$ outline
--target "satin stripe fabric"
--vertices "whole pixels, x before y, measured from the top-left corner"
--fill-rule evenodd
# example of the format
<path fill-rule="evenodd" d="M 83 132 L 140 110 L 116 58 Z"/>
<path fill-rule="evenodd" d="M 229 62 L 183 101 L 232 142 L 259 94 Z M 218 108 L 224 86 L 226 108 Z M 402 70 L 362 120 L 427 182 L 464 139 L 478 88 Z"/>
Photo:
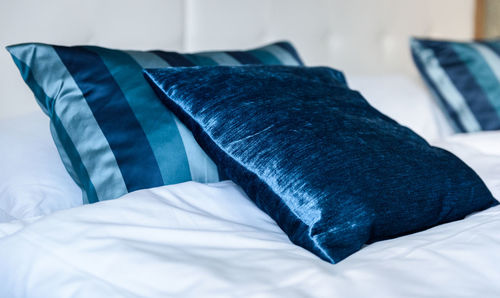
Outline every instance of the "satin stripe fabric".
<path fill-rule="evenodd" d="M 154 141 L 154 136 L 150 142 L 159 143 L 168 139 L 170 134 L 172 139 L 177 144 L 171 144 L 167 146 L 161 146 L 163 150 L 156 150 L 160 152 L 158 154 L 155 150 L 155 155 L 162 155 L 156 159 L 160 163 L 165 163 L 164 165 L 160 164 L 160 169 L 164 171 L 181 168 L 182 170 L 163 177 L 165 184 L 171 184 L 178 180 L 180 175 L 187 175 L 183 166 L 171 166 L 180 160 L 176 156 L 184 154 L 187 158 L 189 170 L 189 178 L 184 178 L 187 180 L 193 180 L 206 183 L 219 181 L 219 177 L 217 169 L 215 165 L 195 141 L 190 131 L 181 123 L 177 119 L 165 106 L 155 99 L 154 104 L 158 106 L 154 109 L 158 112 L 165 113 L 163 116 L 153 117 L 152 122 L 160 125 L 156 119 L 173 119 L 172 122 L 168 121 L 168 126 L 165 122 L 161 124 L 163 129 L 152 130 L 158 135 L 158 141 Z M 148 68 L 152 67 L 159 68 L 169 67 L 170 65 L 152 52 L 126 51 L 142 68 Z M 179 147 L 177 138 L 170 130 L 175 130 L 177 127 L 183 147 Z M 151 94 L 152 98 L 156 98 L 149 86 L 140 85 Z M 222 53 L 214 53 L 208 57 L 226 55 Z M 202 54 L 198 54 L 190 56 L 202 56 Z M 160 145 L 152 147 L 160 149 Z M 140 79 L 145 80 L 141 73 Z M 147 132 L 149 139 L 151 135 Z M 132 75 L 136 76 L 137 72 Z M 175 127 L 172 126 L 175 122 Z"/>
<path fill-rule="evenodd" d="M 57 135 L 54 139 L 58 138 L 63 147 L 58 147 L 58 151 L 64 151 L 70 158 L 70 163 L 63 159 L 64 164 L 77 184 L 85 190 L 84 199 L 90 202 L 95 202 L 102 198 L 120 195 L 127 191 L 122 178 L 115 158 L 104 135 L 94 117 L 83 95 L 57 54 L 53 47 L 39 47 L 30 45 L 22 48 L 16 47 L 9 49 L 15 60 L 23 61 L 22 65 L 19 65 L 22 73 L 26 74 L 24 79 L 34 92 L 40 105 L 46 104 L 45 109 L 49 114 L 53 130 Z M 51 66 L 48 70 L 45 63 L 40 67 L 30 67 L 27 63 L 35 59 L 41 61 L 51 61 Z M 101 152 L 98 165 L 95 161 L 90 153 L 95 151 Z M 59 94 L 64 90 L 65 96 L 55 104 L 54 98 Z M 102 175 L 102 170 L 101 166 L 107 169 L 106 175 Z M 38 85 L 41 89 L 33 88 Z M 80 119 L 78 123 L 73 119 Z M 82 131 L 80 127 L 86 127 Z"/>
<path fill-rule="evenodd" d="M 116 80 L 108 70 L 101 57 L 85 48 L 71 49 L 64 47 L 54 47 L 56 51 L 82 92 L 93 114 L 108 142 L 119 166 L 124 181 L 129 192 L 143 188 L 149 188 L 162 185 L 161 176 L 150 145 L 143 130 L 122 91 L 116 82 Z M 98 93 L 93 90 L 95 81 L 99 82 L 101 86 Z M 78 59 L 74 59 L 74 55 L 78 55 Z M 124 135 L 122 131 L 128 132 Z"/>
<path fill-rule="evenodd" d="M 178 66 L 194 66 L 195 64 L 193 63 L 188 59 L 179 53 L 171 52 L 153 51 L 153 53 L 157 55 L 164 60 L 171 66 L 173 67 Z"/>
<path fill-rule="evenodd" d="M 299 64 L 295 58 L 286 50 L 278 45 L 269 45 L 271 46 L 264 47 L 261 52 L 268 52 L 270 56 L 274 56 L 280 63 L 280 64 L 284 64 L 294 66 L 298 66 Z"/>
<path fill-rule="evenodd" d="M 156 96 L 152 90 L 145 84 L 145 78 L 140 74 L 144 67 L 138 64 L 131 56 L 124 52 L 117 52 L 112 50 L 94 47 L 89 49 L 98 54 L 106 65 L 118 85 L 122 91 L 137 120 L 149 141 L 143 143 L 148 145 L 153 152 L 155 158 L 153 167 L 147 171 L 159 171 L 161 175 L 161 179 L 157 179 L 157 182 L 150 187 L 175 183 L 177 179 L 190 180 L 190 176 L 188 162 L 181 137 L 179 136 L 173 115 L 162 103 L 156 100 Z M 140 97 L 143 100 L 135 100 Z M 168 150 L 171 148 L 177 148 L 174 150 Z M 139 140 L 132 140 L 131 141 L 136 142 Z M 175 168 L 175 173 L 171 172 Z M 144 178 L 151 179 L 149 176 Z M 121 67 L 125 65 L 128 67 Z"/>
<path fill-rule="evenodd" d="M 260 64 L 261 63 L 259 59 L 253 55 L 239 51 L 231 51 L 226 53 L 231 56 L 241 64 L 246 65 L 256 64 Z"/>
<path fill-rule="evenodd" d="M 278 42 L 274 44 L 272 44 L 281 48 L 287 53 L 293 57 L 295 61 L 301 61 L 301 59 L 298 54 L 298 53 L 292 45 L 293 44 L 291 44 L 287 42 Z M 302 63 L 303 62 L 299 63 L 302 64 Z"/>
<path fill-rule="evenodd" d="M 195 65 L 202 66 L 218 65 L 218 63 L 212 59 L 208 57 L 204 56 L 189 54 L 187 54 L 183 55 Z"/>
<path fill-rule="evenodd" d="M 471 132 L 483 130 L 500 130 L 500 56 L 498 50 L 500 46 L 500 41 L 461 42 L 443 41 L 419 39 L 412 39 L 411 44 L 412 53 L 417 67 L 433 93 L 436 95 L 457 132 Z"/>
<path fill-rule="evenodd" d="M 192 180 L 203 182 L 216 182 L 225 177 L 194 139 L 190 131 L 159 100 L 142 75 L 142 68 L 160 68 L 174 66 L 213 65 L 240 65 L 245 63 L 302 65 L 295 50 L 289 43 L 278 43 L 250 51 L 208 52 L 190 54 L 156 51 L 123 51 L 91 46 L 66 47 L 32 43 L 7 47 L 25 80 L 31 88 L 44 112 L 51 117 L 51 129 L 54 139 L 67 170 L 83 191 L 83 202 L 88 203 L 117 198 L 130 191 Z"/>
<path fill-rule="evenodd" d="M 468 45 L 460 44 L 452 44 L 452 50 L 448 57 L 447 63 L 457 63 L 454 61 L 459 60 L 464 63 L 458 64 L 453 67 L 446 68 L 447 72 L 455 84 L 466 100 L 474 115 L 482 114 L 482 117 L 476 117 L 483 130 L 494 130 L 496 123 L 500 121 L 498 113 L 494 106 L 495 98 L 495 91 L 494 85 L 499 85 L 489 66 L 485 62 L 480 54 Z M 491 84 L 491 79 L 494 80 L 492 88 L 487 87 Z M 500 104 L 500 97 L 497 96 L 497 100 Z M 500 92 L 500 88 L 495 89 Z M 493 94 L 488 94 L 491 90 Z"/>
<path fill-rule="evenodd" d="M 469 47 L 462 50 L 463 45 L 455 45 L 456 51 L 461 55 L 461 59 L 465 61 L 471 72 L 476 76 L 478 85 L 484 90 L 497 118 L 500 111 L 500 88 L 496 87 L 500 85 L 500 58 L 493 53 L 488 48 L 478 44 L 471 44 Z"/>
<path fill-rule="evenodd" d="M 253 50 L 255 51 L 250 51 L 251 54 L 261 61 L 265 61 L 266 63 L 273 64 L 280 64 L 281 62 L 272 54 L 268 51 L 262 50 Z"/>
<path fill-rule="evenodd" d="M 55 114 L 51 121 L 51 132 L 55 143 L 58 148 L 64 147 L 66 150 L 59 150 L 59 153 L 67 170 L 80 187 L 86 191 L 82 191 L 82 200 L 84 204 L 95 203 L 99 201 L 98 195 L 94 185 L 106 185 L 92 182 L 77 149 L 71 140 L 70 136 L 64 128 L 59 117 Z M 126 190 L 120 180 L 117 185 L 107 184 L 111 192 L 121 193 Z M 103 189 L 101 189 L 101 197 L 105 196 L 118 195 L 113 193 L 109 194 L 107 193 L 103 193 Z"/>
<path fill-rule="evenodd" d="M 439 100 L 440 105 L 449 117 L 451 125 L 456 128 L 456 131 L 476 131 L 480 130 L 479 124 L 470 110 L 462 96 L 445 72 L 440 66 L 438 61 L 432 50 L 426 49 L 417 43 L 412 43 L 412 51 L 416 65 L 421 69 L 425 67 L 425 72 L 421 72 L 424 79 L 430 87 L 431 90 Z M 438 89 L 437 82 L 439 82 L 439 87 Z M 461 113 L 456 112 L 461 110 Z"/>
<path fill-rule="evenodd" d="M 205 183 L 218 182 L 219 180 L 219 175 L 217 167 L 213 161 L 209 157 L 201 148 L 195 140 L 193 136 L 191 131 L 181 122 L 175 117 L 174 117 L 180 137 L 181 137 L 184 145 L 184 148 L 189 160 L 190 179 L 196 181 Z"/>
<path fill-rule="evenodd" d="M 498 40 L 493 42 L 483 41 L 478 41 L 479 44 L 489 47 L 492 50 L 498 55 L 500 56 L 500 43 Z"/>
<path fill-rule="evenodd" d="M 205 53 L 200 53 L 199 56 L 201 56 L 208 57 L 214 61 L 219 65 L 231 65 L 236 66 L 241 64 L 235 59 L 231 56 L 225 53 L 221 52 L 203 52 Z"/>
<path fill-rule="evenodd" d="M 479 43 L 478 43 L 470 45 L 477 51 L 480 52 L 480 53 L 486 62 L 491 68 L 495 75 L 496 79 L 500 82 L 500 56 L 496 54 L 494 50 L 487 46 Z"/>

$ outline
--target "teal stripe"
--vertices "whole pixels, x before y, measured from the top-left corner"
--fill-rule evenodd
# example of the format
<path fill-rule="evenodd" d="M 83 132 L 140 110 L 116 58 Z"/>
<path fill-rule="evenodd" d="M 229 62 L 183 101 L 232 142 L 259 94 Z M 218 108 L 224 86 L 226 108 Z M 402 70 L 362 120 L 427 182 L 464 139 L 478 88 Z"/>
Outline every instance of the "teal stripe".
<path fill-rule="evenodd" d="M 92 185 L 97 186 L 95 192 L 97 198 L 116 198 L 126 193 L 127 190 L 114 156 L 105 137 L 95 119 L 83 95 L 57 54 L 51 46 L 41 44 L 31 47 L 20 46 L 11 48 L 11 53 L 24 63 L 34 60 L 46 61 L 42 64 L 35 64 L 41 68 L 31 68 L 32 78 L 45 92 L 47 97 L 52 98 L 60 97 L 53 109 L 51 116 L 51 120 L 60 119 L 61 128 L 57 130 L 61 140 L 63 131 L 69 137 L 63 144 L 73 144 L 81 163 L 73 166 L 78 173 L 84 166 Z M 95 154 L 99 152 L 99 160 L 95 160 Z M 91 201 L 92 194 L 86 193 Z M 92 191 L 89 187 L 84 191 Z M 64 148 L 57 148 L 63 151 Z M 66 153 L 71 156 L 70 152 Z"/>
<path fill-rule="evenodd" d="M 42 87 L 34 80 L 33 75 L 28 65 L 23 62 L 17 58 L 14 53 L 17 51 L 14 45 L 6 48 L 10 52 L 14 62 L 18 68 L 24 81 L 26 82 L 34 94 L 36 99 L 36 101 L 42 110 L 46 115 L 50 116 L 52 109 L 52 104 L 53 100 L 47 96 Z M 29 47 L 34 47 L 33 45 Z"/>
<path fill-rule="evenodd" d="M 150 52 L 138 51 L 125 51 L 128 55 L 132 57 L 136 62 L 138 64 L 143 68 L 163 68 L 170 67 L 170 65 L 163 59 L 155 54 Z"/>
<path fill-rule="evenodd" d="M 482 44 L 476 43 L 471 44 L 471 45 L 474 49 L 480 53 L 495 75 L 496 79 L 500 82 L 500 58 L 493 50 L 486 46 Z"/>
<path fill-rule="evenodd" d="M 142 75 L 142 70 L 144 66 L 138 64 L 136 60 L 127 53 L 101 48 L 89 48 L 99 55 L 120 88 L 142 128 L 144 132 L 155 157 L 164 184 L 172 184 L 192 180 L 188 164 L 188 161 L 182 140 L 178 131 L 174 118 L 175 116 L 163 105 Z M 147 56 L 157 56 L 151 53 L 144 52 L 142 60 L 147 60 Z M 135 56 L 142 55 L 136 52 Z"/>
<path fill-rule="evenodd" d="M 479 52 L 475 48 L 468 45 L 455 43 L 452 46 L 454 50 L 472 74 L 478 84 L 486 95 L 489 101 L 496 111 L 496 112 L 500 114 L 500 83 L 490 66 Z"/>
<path fill-rule="evenodd" d="M 497 55 L 500 55 L 500 40 L 498 40 L 496 41 L 484 42 L 481 44 L 485 45 L 485 44 L 497 53 Z"/>
<path fill-rule="evenodd" d="M 178 118 L 175 118 L 178 129 L 183 141 L 187 156 L 188 156 L 190 169 L 192 180 L 204 183 L 218 182 L 219 180 L 218 170 L 215 164 L 202 149 L 196 141 L 190 130 L 185 127 Z"/>
<path fill-rule="evenodd" d="M 80 156 L 74 145 L 71 141 L 71 139 L 67 134 L 59 118 L 56 114 L 53 114 L 50 127 L 52 136 L 57 148 L 66 148 L 58 150 L 58 151 L 66 169 L 70 175 L 81 189 L 86 189 L 82 193 L 83 197 L 82 198 L 83 204 L 95 203 L 99 201 L 98 197 L 93 184 L 90 182 L 90 178 L 80 158 Z"/>
<path fill-rule="evenodd" d="M 206 183 L 219 181 L 218 172 L 216 167 L 212 160 L 208 157 L 195 140 L 191 132 L 174 116 L 174 119 L 180 136 L 182 140 L 183 146 L 187 157 L 191 179 L 198 182 Z M 159 57 L 152 53 L 129 51 L 128 54 L 144 68 L 161 68 L 169 66 L 167 62 Z"/>
<path fill-rule="evenodd" d="M 292 54 L 285 50 L 281 47 L 276 45 L 272 45 L 264 47 L 260 50 L 268 52 L 274 56 L 281 62 L 280 64 L 292 66 L 299 66 L 300 64 L 295 58 Z"/>
<path fill-rule="evenodd" d="M 262 62 L 263 64 L 274 65 L 282 64 L 280 60 L 275 57 L 271 52 L 263 50 L 250 50 L 252 51 L 247 51 Z"/>
<path fill-rule="evenodd" d="M 454 111 L 459 111 L 456 116 L 460 119 L 460 123 L 464 126 L 465 130 L 470 132 L 475 131 L 480 131 L 481 127 L 472 113 L 461 93 L 456 88 L 446 73 L 441 67 L 437 58 L 432 50 L 423 48 L 418 41 L 412 41 L 412 48 L 424 67 L 427 74 L 430 79 L 435 82 L 440 82 L 438 88 L 443 97 L 447 99 L 447 103 L 451 106 Z"/>
<path fill-rule="evenodd" d="M 86 170 L 74 145 L 62 125 L 60 120 L 55 113 L 50 112 L 50 114 L 41 103 L 43 109 L 51 118 L 50 127 L 51 133 L 61 158 L 66 169 L 75 182 L 79 187 L 87 190 L 87 192 L 83 192 L 83 203 L 96 202 L 98 201 L 97 194 Z M 48 97 L 36 81 L 30 68 L 23 62 L 13 55 L 13 58 L 16 64 L 21 71 L 22 76 L 26 83 L 34 91 L 38 103 L 38 97 L 43 98 L 43 102 L 52 108 L 53 99 Z M 65 145 L 68 151 L 64 150 Z"/>
<path fill-rule="evenodd" d="M 198 66 L 210 66 L 217 65 L 219 64 L 209 57 L 203 55 L 191 54 L 184 54 L 183 56 L 189 60 L 194 64 Z"/>
<path fill-rule="evenodd" d="M 219 178 L 217 168 L 214 163 L 201 148 L 195 140 L 191 132 L 175 117 L 174 117 L 179 133 L 181 137 L 189 164 L 189 168 L 192 180 L 205 183 L 215 182 L 219 181 Z M 169 66 L 167 62 L 160 63 L 165 60 L 158 57 L 154 53 L 134 52 L 127 52 L 144 68 L 160 68 Z M 214 63 L 216 62 L 210 58 Z"/>
<path fill-rule="evenodd" d="M 61 159 L 67 171 L 76 183 L 78 185 L 83 189 L 83 184 L 80 180 L 79 176 L 75 169 L 79 167 L 74 167 L 70 157 L 65 150 L 58 150 Z M 57 148 L 64 148 L 63 140 L 62 142 L 58 135 L 63 133 L 57 131 L 64 127 L 60 126 L 60 125 L 56 127 L 55 123 L 60 123 L 60 120 L 58 118 L 54 120 L 51 119 L 50 124 L 50 131 L 54 142 Z M 77 159 L 80 160 L 79 155 L 78 155 Z M 75 145 L 71 144 L 73 147 Z M 71 140 L 68 137 L 67 139 Z M 79 164 L 81 164 L 81 160 L 80 162 Z M 88 172 L 87 175 L 88 177 Z"/>
<path fill-rule="evenodd" d="M 222 52 L 203 52 L 196 55 L 200 56 L 204 56 L 209 58 L 216 62 L 219 65 L 232 66 L 236 66 L 241 65 L 241 63 L 226 53 Z"/>

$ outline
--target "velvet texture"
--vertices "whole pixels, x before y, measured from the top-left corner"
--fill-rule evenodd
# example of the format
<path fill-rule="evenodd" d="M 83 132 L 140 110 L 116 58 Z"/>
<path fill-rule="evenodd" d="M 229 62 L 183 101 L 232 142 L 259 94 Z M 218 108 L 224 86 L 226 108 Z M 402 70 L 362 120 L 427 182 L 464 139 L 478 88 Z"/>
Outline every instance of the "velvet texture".
<path fill-rule="evenodd" d="M 336 263 L 358 250 L 365 244 L 426 229 L 439 224 L 460 219 L 472 212 L 487 208 L 497 203 L 476 173 L 450 152 L 429 146 L 421 137 L 372 108 L 358 92 L 348 89 L 339 77 L 339 73 L 331 69 L 276 66 L 250 66 L 246 67 L 200 67 L 145 70 L 145 75 L 161 99 L 192 131 L 196 139 L 228 177 L 241 186 L 255 203 L 275 220 L 294 243 L 307 249 L 326 261 Z"/>

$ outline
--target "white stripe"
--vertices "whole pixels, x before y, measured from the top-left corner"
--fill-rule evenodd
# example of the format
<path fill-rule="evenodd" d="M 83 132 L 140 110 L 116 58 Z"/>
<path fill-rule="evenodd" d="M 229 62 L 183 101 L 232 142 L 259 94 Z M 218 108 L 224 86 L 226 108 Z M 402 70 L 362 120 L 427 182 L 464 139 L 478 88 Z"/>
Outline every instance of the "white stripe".
<path fill-rule="evenodd" d="M 486 46 L 481 44 L 475 43 L 471 43 L 471 46 L 477 50 L 482 56 L 485 60 L 499 82 L 500 82 L 500 57 L 492 50 Z"/>
<path fill-rule="evenodd" d="M 271 46 L 262 47 L 264 48 L 260 49 L 268 52 L 275 56 L 282 64 L 292 66 L 298 66 L 299 64 L 298 62 L 290 53 L 279 46 L 275 45 L 269 45 Z"/>
<path fill-rule="evenodd" d="M 236 66 L 241 65 L 241 63 L 231 56 L 223 52 L 202 52 L 200 53 L 195 54 L 197 55 L 204 56 L 209 58 L 213 60 L 219 65 L 232 66 Z"/>
<path fill-rule="evenodd" d="M 189 130 L 183 125 L 177 117 L 173 116 L 180 136 L 183 143 L 187 159 L 192 180 L 205 183 L 218 182 L 219 179 L 216 165 L 213 162 L 200 147 Z M 131 55 L 143 68 L 154 68 L 169 67 L 167 62 L 155 55 L 149 53 L 128 51 L 127 53 Z M 212 59 L 217 55 L 220 60 L 224 58 L 226 62 L 231 62 L 224 55 L 234 60 L 233 58 L 225 54 L 220 56 L 216 53 L 208 53 L 207 51 L 206 56 Z"/>
<path fill-rule="evenodd" d="M 188 159 L 191 176 L 194 181 L 206 183 L 217 182 L 219 181 L 218 173 L 217 168 L 215 164 L 201 148 L 194 138 L 191 131 L 184 126 L 177 117 L 174 117 L 177 127 L 183 142 L 186 154 Z"/>
<path fill-rule="evenodd" d="M 30 66 L 34 79 L 43 89 L 47 95 L 55 100 L 54 111 L 59 118 L 63 126 L 77 150 L 93 184 L 99 200 L 104 199 L 114 199 L 128 192 L 114 155 L 91 110 L 76 83 L 55 51 L 52 46 L 40 45 L 21 46 L 11 50 L 17 58 Z M 39 61 L 44 63 L 30 63 L 33 61 Z"/>
<path fill-rule="evenodd" d="M 419 57 L 419 59 L 424 66 L 428 76 L 434 81 L 436 86 L 447 102 L 457 114 L 458 117 L 465 130 L 469 132 L 482 130 L 480 126 L 473 114 L 467 105 L 465 100 L 460 92 L 456 88 L 453 83 L 445 72 L 441 67 L 438 60 L 435 56 L 432 50 L 423 48 L 418 42 L 412 40 L 412 46 L 415 52 Z"/>
<path fill-rule="evenodd" d="M 164 60 L 155 54 L 154 53 L 137 51 L 126 51 L 126 53 L 130 55 L 141 67 L 146 68 L 163 68 L 170 67 L 170 65 Z"/>

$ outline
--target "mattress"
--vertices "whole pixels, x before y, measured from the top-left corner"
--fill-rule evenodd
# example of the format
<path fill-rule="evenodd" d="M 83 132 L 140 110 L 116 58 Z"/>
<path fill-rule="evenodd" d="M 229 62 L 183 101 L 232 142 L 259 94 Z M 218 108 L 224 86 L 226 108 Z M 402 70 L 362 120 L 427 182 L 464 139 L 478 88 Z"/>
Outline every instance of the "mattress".
<path fill-rule="evenodd" d="M 451 297 L 463 296 L 491 297 L 500 295 L 500 253 L 500 205 L 472 215 L 463 220 L 438 226 L 419 233 L 371 244 L 336 265 L 324 262 L 309 252 L 292 244 L 275 223 L 252 203 L 237 185 L 228 180 L 214 184 L 202 184 L 190 182 L 133 192 L 119 199 L 60 211 L 44 216 L 0 224 L 0 297 L 164 297 L 168 296 L 193 297 Z M 496 198 L 500 198 L 500 131 L 453 136 L 433 143 L 455 153 L 479 173 Z"/>

